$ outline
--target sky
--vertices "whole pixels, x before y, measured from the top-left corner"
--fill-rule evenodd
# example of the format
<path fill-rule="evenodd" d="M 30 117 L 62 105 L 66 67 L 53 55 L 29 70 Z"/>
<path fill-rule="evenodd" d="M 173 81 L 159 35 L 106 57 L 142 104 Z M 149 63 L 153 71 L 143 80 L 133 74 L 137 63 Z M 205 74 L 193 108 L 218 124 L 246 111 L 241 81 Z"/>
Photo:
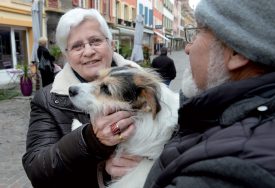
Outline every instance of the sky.
<path fill-rule="evenodd" d="M 189 0 L 189 4 L 192 9 L 193 9 L 197 6 L 195 5 L 201 0 Z"/>

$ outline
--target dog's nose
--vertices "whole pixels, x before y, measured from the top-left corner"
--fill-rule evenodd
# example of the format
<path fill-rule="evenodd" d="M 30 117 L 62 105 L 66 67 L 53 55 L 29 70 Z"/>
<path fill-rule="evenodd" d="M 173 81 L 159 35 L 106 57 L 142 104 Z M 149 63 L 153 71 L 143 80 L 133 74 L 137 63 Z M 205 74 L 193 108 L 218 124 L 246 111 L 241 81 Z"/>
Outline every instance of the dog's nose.
<path fill-rule="evenodd" d="M 69 87 L 69 96 L 72 97 L 76 96 L 77 95 L 79 90 L 77 86 L 73 86 Z"/>

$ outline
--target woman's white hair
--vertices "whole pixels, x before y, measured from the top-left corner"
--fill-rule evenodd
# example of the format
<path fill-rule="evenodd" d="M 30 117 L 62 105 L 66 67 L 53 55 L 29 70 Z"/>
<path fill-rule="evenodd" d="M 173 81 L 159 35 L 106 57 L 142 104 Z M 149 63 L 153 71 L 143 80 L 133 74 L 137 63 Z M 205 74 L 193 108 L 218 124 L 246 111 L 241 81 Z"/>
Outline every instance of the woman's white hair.
<path fill-rule="evenodd" d="M 94 19 L 98 21 L 100 25 L 100 29 L 105 36 L 109 39 L 109 42 L 112 41 L 112 35 L 106 21 L 96 9 L 88 9 L 76 8 L 71 10 L 70 10 L 63 15 L 60 19 L 56 29 L 56 38 L 57 44 L 60 48 L 63 53 L 65 53 L 67 46 L 67 41 L 71 28 L 77 26 L 85 20 L 89 18 L 90 18 Z"/>

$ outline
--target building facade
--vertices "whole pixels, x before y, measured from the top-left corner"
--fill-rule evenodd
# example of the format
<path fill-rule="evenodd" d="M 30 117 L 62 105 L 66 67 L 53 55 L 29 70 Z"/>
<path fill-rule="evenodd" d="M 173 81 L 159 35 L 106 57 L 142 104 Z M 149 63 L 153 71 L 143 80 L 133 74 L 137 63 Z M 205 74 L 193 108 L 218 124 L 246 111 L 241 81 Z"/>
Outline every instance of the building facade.
<path fill-rule="evenodd" d="M 23 64 L 23 62 L 28 62 L 30 61 L 32 45 L 33 44 L 32 29 L 31 6 L 32 4 L 31 0 L 1 0 L 0 3 L 0 56 L 0 85 L 9 82 L 10 76 L 6 70 L 14 68 L 19 64 Z"/>
<path fill-rule="evenodd" d="M 135 20 L 137 15 L 142 15 L 144 19 L 144 28 L 142 45 L 148 48 L 151 54 L 157 54 L 161 47 L 165 46 L 172 50 L 182 49 L 185 43 L 184 38 L 184 29 L 185 25 L 194 24 L 193 14 L 192 10 L 189 6 L 188 0 L 37 0 L 42 2 L 42 30 L 40 35 L 48 37 L 49 43 L 49 48 L 56 44 L 55 31 L 60 17 L 67 11 L 76 7 L 89 8 L 94 8 L 98 10 L 107 22 L 112 33 L 115 44 L 115 50 L 127 58 L 130 58 L 134 43 Z M 0 0 L 0 65 L 0 82 L 7 82 L 9 78 L 6 70 L 14 68 L 24 61 L 30 62 L 32 53 L 33 39 L 31 9 L 33 0 Z"/>

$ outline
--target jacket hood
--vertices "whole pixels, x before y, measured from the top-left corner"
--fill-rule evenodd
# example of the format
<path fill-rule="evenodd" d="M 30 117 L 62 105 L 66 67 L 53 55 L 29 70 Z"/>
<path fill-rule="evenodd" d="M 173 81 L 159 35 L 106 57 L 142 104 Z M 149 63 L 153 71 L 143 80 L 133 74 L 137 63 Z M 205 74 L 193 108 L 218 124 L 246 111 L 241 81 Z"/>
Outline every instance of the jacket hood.
<path fill-rule="evenodd" d="M 56 93 L 62 95 L 68 95 L 68 90 L 70 86 L 80 83 L 80 81 L 75 75 L 69 63 L 66 63 L 62 70 L 57 74 L 54 81 L 52 85 L 51 93 Z M 140 68 L 140 66 L 134 62 L 126 59 L 124 58 L 119 54 L 114 52 L 113 55 L 113 60 L 116 64 L 118 66 L 129 66 L 133 67 Z"/>

